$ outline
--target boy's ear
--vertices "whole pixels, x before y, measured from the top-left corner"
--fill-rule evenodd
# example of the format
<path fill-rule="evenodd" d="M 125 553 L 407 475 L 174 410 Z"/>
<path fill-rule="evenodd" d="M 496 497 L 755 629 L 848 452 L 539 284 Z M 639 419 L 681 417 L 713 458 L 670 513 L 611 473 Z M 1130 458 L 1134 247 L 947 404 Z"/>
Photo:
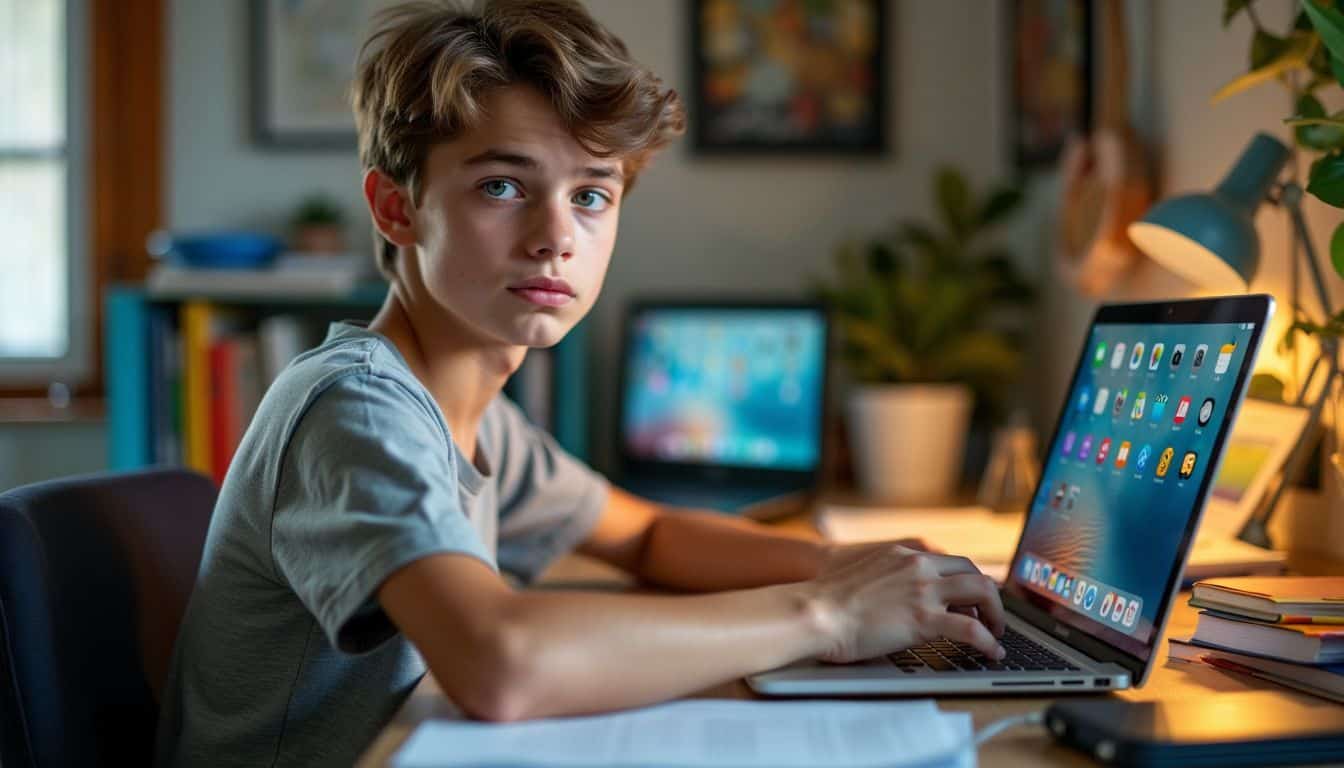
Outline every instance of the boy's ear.
<path fill-rule="evenodd" d="M 378 170 L 370 169 L 365 174 L 363 181 L 363 190 L 374 224 L 383 237 L 395 245 L 408 247 L 414 245 L 416 241 L 413 219 L 413 208 L 409 191 Z"/>

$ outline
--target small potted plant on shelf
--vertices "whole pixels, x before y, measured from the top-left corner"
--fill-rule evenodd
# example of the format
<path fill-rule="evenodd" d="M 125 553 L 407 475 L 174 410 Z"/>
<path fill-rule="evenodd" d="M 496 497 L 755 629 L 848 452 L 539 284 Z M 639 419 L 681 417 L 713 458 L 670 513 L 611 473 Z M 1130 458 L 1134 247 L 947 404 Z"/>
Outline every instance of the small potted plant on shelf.
<path fill-rule="evenodd" d="M 1020 190 L 999 186 L 981 199 L 974 196 L 962 173 L 945 167 L 935 173 L 933 184 L 939 227 L 912 220 L 902 221 L 891 231 L 865 241 L 844 243 L 836 252 L 837 279 L 817 282 L 816 290 L 831 310 L 839 332 L 839 352 L 855 382 L 846 406 L 852 459 L 861 491 L 870 497 L 916 503 L 943 503 L 957 492 L 973 407 L 992 418 L 1001 414 L 1008 388 L 1022 366 L 1027 309 L 1034 299 L 1034 289 L 1022 277 L 1010 252 L 984 240 L 984 234 L 1007 219 L 1021 205 Z"/>
<path fill-rule="evenodd" d="M 344 213 L 338 204 L 327 195 L 315 194 L 304 199 L 295 211 L 290 221 L 291 240 L 294 251 L 316 253 L 341 253 L 345 251 L 344 228 Z"/>

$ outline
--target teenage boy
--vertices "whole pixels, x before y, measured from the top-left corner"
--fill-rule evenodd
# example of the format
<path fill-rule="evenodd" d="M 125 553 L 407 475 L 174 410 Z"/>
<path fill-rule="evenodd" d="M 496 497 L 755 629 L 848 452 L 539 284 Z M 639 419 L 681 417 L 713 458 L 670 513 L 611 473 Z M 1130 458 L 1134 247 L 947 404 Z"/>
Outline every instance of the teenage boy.
<path fill-rule="evenodd" d="M 965 559 L 926 553 L 894 544 L 834 547 L 707 513 L 667 509 L 615 489 L 537 430 L 499 392 L 529 348 L 553 346 L 591 309 L 609 264 L 622 202 L 647 160 L 684 128 L 678 96 L 630 58 L 624 45 L 571 0 L 486 2 L 477 13 L 425 2 L 389 10 L 362 52 L 354 92 L 366 200 L 376 233 L 378 264 L 392 285 L 386 302 L 370 324 L 334 323 L 323 345 L 298 357 L 267 393 L 222 486 L 196 587 L 178 641 L 159 735 L 160 763 L 192 765 L 348 765 L 369 744 L 428 670 L 465 714 L 493 721 L 585 713 L 651 704 L 803 658 L 855 661 L 943 636 L 968 642 L 996 658 L 1003 614 L 993 584 Z M 558 556 L 576 549 L 681 596 L 517 590 L 504 575 L 528 583 Z"/>

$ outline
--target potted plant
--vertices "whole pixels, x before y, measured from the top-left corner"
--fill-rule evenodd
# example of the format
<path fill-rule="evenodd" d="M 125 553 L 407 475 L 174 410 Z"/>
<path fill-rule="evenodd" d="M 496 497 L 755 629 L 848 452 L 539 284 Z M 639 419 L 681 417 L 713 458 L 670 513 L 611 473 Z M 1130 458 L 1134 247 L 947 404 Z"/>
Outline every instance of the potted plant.
<path fill-rule="evenodd" d="M 1010 252 L 983 239 L 985 234 L 1008 218 L 1022 203 L 1019 189 L 1002 186 L 977 199 L 962 174 L 953 168 L 941 168 L 933 176 L 933 190 L 938 217 L 937 227 L 914 220 L 900 221 L 892 230 L 862 242 L 846 242 L 836 252 L 837 279 L 817 282 L 817 292 L 832 311 L 840 335 L 839 352 L 855 382 L 847 404 L 851 452 L 861 490 L 871 497 L 917 503 L 945 501 L 956 493 L 973 406 L 992 417 L 1001 414 L 1009 383 L 1017 376 L 1023 359 L 1025 311 L 1034 298 L 1034 289 L 1022 278 Z"/>
<path fill-rule="evenodd" d="M 295 251 L 321 253 L 341 253 L 345 251 L 344 232 L 344 214 L 339 205 L 327 195 L 315 194 L 304 199 L 295 211 L 290 221 L 292 245 Z"/>

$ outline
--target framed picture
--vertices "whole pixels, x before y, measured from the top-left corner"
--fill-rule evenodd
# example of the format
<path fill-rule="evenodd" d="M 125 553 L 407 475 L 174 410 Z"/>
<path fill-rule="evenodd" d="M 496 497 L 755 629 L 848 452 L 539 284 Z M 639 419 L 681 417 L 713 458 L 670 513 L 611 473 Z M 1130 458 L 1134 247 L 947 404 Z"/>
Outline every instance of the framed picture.
<path fill-rule="evenodd" d="M 1091 101 L 1092 13 L 1090 0 L 1018 0 L 1010 4 L 1010 54 L 1012 58 L 1012 100 L 1011 133 L 1018 166 L 1024 169 L 1054 164 L 1069 134 L 1087 132 Z"/>
<path fill-rule="evenodd" d="M 808 153 L 875 154 L 885 150 L 886 51 L 885 46 L 886 0 L 825 0 L 817 3 L 794 0 L 692 0 L 691 5 L 691 146 L 700 153 Z"/>
<path fill-rule="evenodd" d="M 288 148 L 350 148 L 356 145 L 355 126 L 348 95 L 358 51 L 372 14 L 380 5 L 380 0 L 251 0 L 252 132 L 254 141 L 263 145 Z"/>
<path fill-rule="evenodd" d="M 1290 454 L 1307 427 L 1309 414 L 1306 408 L 1246 397 L 1226 444 L 1221 468 L 1214 481 L 1200 528 L 1200 536 L 1235 537 L 1242 526 L 1258 509 L 1272 483 L 1282 470 Z"/>

